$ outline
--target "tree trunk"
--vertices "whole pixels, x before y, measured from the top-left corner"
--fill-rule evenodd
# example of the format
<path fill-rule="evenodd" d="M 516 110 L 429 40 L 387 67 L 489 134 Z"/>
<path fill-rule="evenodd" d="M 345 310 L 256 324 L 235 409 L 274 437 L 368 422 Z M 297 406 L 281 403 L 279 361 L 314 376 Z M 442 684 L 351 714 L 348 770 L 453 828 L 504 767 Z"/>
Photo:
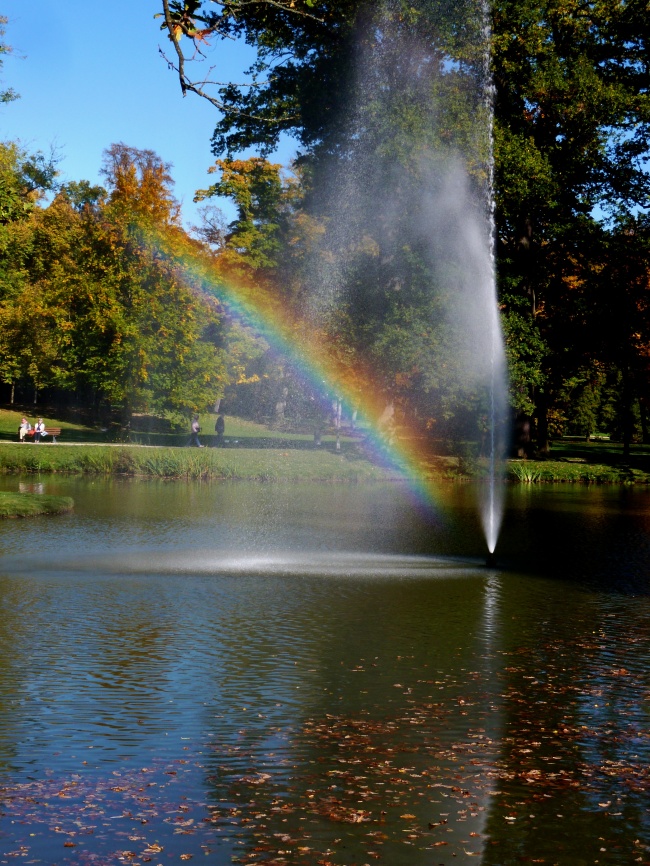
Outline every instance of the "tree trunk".
<path fill-rule="evenodd" d="M 132 416 L 132 407 L 128 405 L 123 405 L 120 414 L 120 418 L 123 437 L 128 438 L 130 432 Z"/>
<path fill-rule="evenodd" d="M 13 382 L 12 381 L 11 385 L 10 404 L 12 405 L 14 404 L 15 392 L 15 386 Z"/>
<path fill-rule="evenodd" d="M 528 458 L 532 456 L 531 425 L 531 420 L 529 416 L 522 412 L 517 415 L 515 423 L 514 440 L 514 453 L 517 458 Z M 485 437 L 484 433 L 482 439 L 481 454 L 483 454 L 483 444 Z"/>
<path fill-rule="evenodd" d="M 548 398 L 546 393 L 540 392 L 537 396 L 536 418 L 537 424 L 536 436 L 537 450 L 539 454 L 549 454 L 550 448 L 548 429 Z"/>
<path fill-rule="evenodd" d="M 282 425 L 285 420 L 285 412 L 288 394 L 288 387 L 284 386 L 281 391 L 280 398 L 276 401 L 275 408 L 275 423 L 278 425 Z"/>
<path fill-rule="evenodd" d="M 336 429 L 336 452 L 341 450 L 340 434 L 341 428 L 342 402 L 340 397 L 338 397 L 336 403 L 335 425 Z"/>
<path fill-rule="evenodd" d="M 634 430 L 633 398 L 634 399 L 632 384 L 628 371 L 624 371 L 621 395 L 622 401 L 622 429 L 623 455 L 627 460 L 630 456 L 630 451 Z"/>
<path fill-rule="evenodd" d="M 642 440 L 643 444 L 650 444 L 650 438 L 648 426 L 648 412 L 646 403 L 644 399 L 640 398 L 639 403 L 640 420 L 642 432 Z"/>
<path fill-rule="evenodd" d="M 379 430 L 382 434 L 389 445 L 393 445 L 395 438 L 395 409 L 393 403 L 387 404 L 380 417 L 377 425 Z"/>

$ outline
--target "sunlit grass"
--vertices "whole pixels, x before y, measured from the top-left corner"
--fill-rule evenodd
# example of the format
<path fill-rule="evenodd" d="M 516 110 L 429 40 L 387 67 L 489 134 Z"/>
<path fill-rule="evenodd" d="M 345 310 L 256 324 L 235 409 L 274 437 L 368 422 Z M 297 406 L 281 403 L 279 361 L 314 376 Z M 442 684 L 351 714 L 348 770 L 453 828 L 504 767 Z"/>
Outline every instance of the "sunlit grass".
<path fill-rule="evenodd" d="M 74 503 L 70 497 L 23 493 L 10 493 L 0 492 L 0 518 L 26 517 L 64 513 L 72 510 Z"/>
<path fill-rule="evenodd" d="M 225 415 L 225 448 L 214 448 L 216 413 L 201 414 L 201 440 L 207 447 L 200 449 L 180 447 L 187 444 L 190 432 L 164 432 L 165 426 L 162 420 L 142 415 L 134 419 L 134 427 L 124 443 L 108 445 L 106 441 L 116 433 L 44 416 L 45 425 L 61 427 L 63 432 L 57 445 L 46 439 L 41 445 L 19 444 L 17 431 L 23 412 L 2 408 L 0 415 L 0 460 L 0 473 L 53 472 L 75 474 L 118 475 L 170 478 L 221 478 L 263 480 L 377 480 L 397 475 L 372 464 L 363 453 L 362 440 L 349 435 L 341 436 L 342 452 L 334 452 L 334 432 L 324 435 L 322 447 L 314 448 L 313 433 L 275 430 L 257 422 Z M 506 475 L 507 481 L 523 483 L 650 483 L 650 450 L 648 446 L 634 445 L 629 459 L 624 459 L 621 443 L 558 441 L 553 444 L 550 460 L 509 460 Z M 472 467 L 454 457 L 431 453 L 421 473 L 434 482 L 484 474 L 485 468 L 480 460 Z M 31 422 L 38 416 L 29 414 Z"/>
<path fill-rule="evenodd" d="M 650 474 L 646 470 L 632 467 L 628 465 L 609 465 L 598 463 L 544 460 L 546 461 L 526 460 L 522 461 L 509 461 L 506 473 L 507 480 L 525 483 L 557 483 L 614 484 L 650 483 Z"/>
<path fill-rule="evenodd" d="M 83 431 L 90 436 L 96 435 L 92 428 L 79 424 L 59 420 L 53 417 L 41 414 L 37 411 L 33 412 L 29 412 L 6 409 L 0 409 L 0 438 L 18 441 L 18 430 L 22 417 L 27 417 L 33 427 L 37 418 L 42 417 L 44 421 L 46 429 L 50 426 L 56 427 L 75 432 L 75 438 L 77 438 L 79 432 Z"/>
<path fill-rule="evenodd" d="M 291 481 L 345 481 L 382 480 L 397 476 L 359 456 L 318 449 L 298 450 L 237 448 L 209 449 L 95 445 L 29 445 L 0 442 L 0 473 L 53 473 L 136 476 L 170 478 L 205 479 L 237 479 Z"/>

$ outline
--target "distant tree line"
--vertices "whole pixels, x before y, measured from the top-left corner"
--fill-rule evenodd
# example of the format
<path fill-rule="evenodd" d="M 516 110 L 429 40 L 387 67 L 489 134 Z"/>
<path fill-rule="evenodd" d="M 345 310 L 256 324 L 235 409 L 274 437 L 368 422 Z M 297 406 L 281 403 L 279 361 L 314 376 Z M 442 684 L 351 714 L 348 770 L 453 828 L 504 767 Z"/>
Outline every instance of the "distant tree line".
<path fill-rule="evenodd" d="M 486 145 L 475 128 L 486 126 L 482 108 L 487 66 L 492 86 L 497 281 L 509 361 L 512 408 L 532 430 L 531 450 L 546 451 L 550 437 L 564 432 L 587 436 L 597 430 L 617 436 L 628 446 L 635 436 L 650 442 L 650 215 L 648 51 L 647 6 L 640 0 L 620 4 L 605 0 L 494 0 L 485 19 L 485 5 L 468 0 L 452 4 L 430 0 L 289 0 L 221 3 L 216 0 L 163 0 L 161 16 L 171 42 L 168 57 L 177 70 L 182 88 L 208 98 L 221 110 L 212 141 L 221 180 L 206 194 L 231 195 L 239 205 L 238 217 L 222 236 L 223 248 L 260 275 L 270 268 L 292 304 L 312 280 L 334 272 L 322 267 L 314 278 L 313 254 L 337 263 L 336 277 L 352 289 L 325 320 L 334 348 L 354 365 L 365 360 L 380 372 L 385 396 L 429 430 L 439 430 L 476 402 L 456 361 L 455 338 L 426 289 L 437 279 L 418 240 L 403 230 L 423 179 L 421 152 L 459 151 L 473 185 L 485 184 Z M 258 50 L 247 85 L 227 83 L 211 91 L 193 79 L 183 46 L 200 55 L 207 42 L 239 37 Z M 384 180 L 397 200 L 384 203 L 392 225 L 387 229 L 380 212 L 362 225 L 349 218 L 343 240 L 333 226 L 350 201 L 327 193 L 328 180 L 345 178 L 351 164 L 364 178 L 351 192 L 371 197 Z M 284 133 L 296 138 L 299 148 L 296 177 L 282 185 L 278 169 L 261 160 L 234 159 L 246 147 L 269 155 Z M 385 58 L 385 66 L 359 65 L 359 57 L 375 52 Z M 486 22 L 491 30 L 487 65 L 483 35 Z M 398 184 L 387 181 L 400 169 Z M 383 74 L 380 89 L 371 78 Z"/>
<path fill-rule="evenodd" d="M 184 416 L 213 403 L 222 392 L 227 377 L 221 314 L 216 303 L 190 287 L 175 266 L 175 246 L 189 242 L 178 222 L 178 206 L 170 192 L 171 179 L 167 167 L 155 154 L 118 144 L 106 150 L 104 167 L 107 189 L 81 181 L 55 187 L 56 165 L 39 154 L 29 156 L 17 144 L 0 144 L 0 376 L 6 401 L 72 403 L 89 408 L 100 422 L 118 418 L 127 423 L 134 411 Z M 39 205 L 39 195 L 54 189 L 54 199 L 46 206 Z"/>
<path fill-rule="evenodd" d="M 483 203 L 494 189 L 497 289 L 508 354 L 512 413 L 531 433 L 530 450 L 544 451 L 555 434 L 606 432 L 630 445 L 635 437 L 650 441 L 650 178 L 646 7 L 640 0 L 621 4 L 603 0 L 494 0 L 487 21 L 483 2 L 319 0 L 161 0 L 161 26 L 170 39 L 166 57 L 177 70 L 183 91 L 206 97 L 220 110 L 213 139 L 215 183 L 196 194 L 204 203 L 201 225 L 191 234 L 182 228 L 168 167 L 154 154 L 118 144 L 106 150 L 103 189 L 81 181 L 56 188 L 56 162 L 7 141 L 0 151 L 0 380 L 7 396 L 70 398 L 126 418 L 134 411 L 186 414 L 225 398 L 240 411 L 279 422 L 322 415 L 332 394 L 318 393 L 253 328 L 233 319 L 220 299 L 187 280 L 177 263 L 189 254 L 210 265 L 212 273 L 275 297 L 291 321 L 307 323 L 294 337 L 307 351 L 314 335 L 326 342 L 339 370 L 344 371 L 351 403 L 362 402 L 369 379 L 388 409 L 431 437 L 485 436 L 486 399 L 466 372 L 471 367 L 462 317 L 449 317 L 448 308 L 472 306 L 472 299 L 457 291 L 456 261 L 432 243 L 427 227 L 440 216 L 436 188 L 452 184 L 452 195 Z M 258 52 L 247 85 L 226 83 L 209 90 L 204 73 L 192 78 L 189 56 L 200 57 L 207 43 L 242 38 Z M 299 155 L 289 171 L 268 160 L 284 134 L 297 140 Z M 227 223 L 211 199 L 226 196 L 236 207 L 235 219 Z M 467 190 L 454 180 L 454 162 L 461 162 Z M 444 245 L 460 243 L 448 234 Z"/>

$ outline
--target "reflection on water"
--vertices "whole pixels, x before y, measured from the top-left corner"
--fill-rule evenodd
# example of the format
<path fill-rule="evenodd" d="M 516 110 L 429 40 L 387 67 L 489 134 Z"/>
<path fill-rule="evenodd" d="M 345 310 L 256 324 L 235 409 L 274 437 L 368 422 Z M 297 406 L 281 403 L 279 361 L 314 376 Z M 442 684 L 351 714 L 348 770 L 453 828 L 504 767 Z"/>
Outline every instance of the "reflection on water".
<path fill-rule="evenodd" d="M 398 488 L 47 481 L 43 492 L 74 495 L 76 512 L 62 518 L 1 523 L 0 620 L 0 862 L 63 863 L 172 863 L 209 854 L 211 863 L 417 864 L 546 862 L 562 864 L 650 862 L 648 678 L 650 495 L 638 490 L 512 490 L 498 554 L 504 568 L 487 570 L 471 489 L 449 487 L 436 515 L 422 514 Z M 4 489 L 18 489 L 16 479 L 3 479 Z"/>

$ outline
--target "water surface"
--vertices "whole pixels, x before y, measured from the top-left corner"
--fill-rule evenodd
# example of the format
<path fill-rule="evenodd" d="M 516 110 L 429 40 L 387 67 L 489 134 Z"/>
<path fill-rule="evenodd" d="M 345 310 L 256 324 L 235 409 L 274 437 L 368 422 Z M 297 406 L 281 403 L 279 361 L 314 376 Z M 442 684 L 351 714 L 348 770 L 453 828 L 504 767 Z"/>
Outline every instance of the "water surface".
<path fill-rule="evenodd" d="M 5 478 L 3 489 L 31 488 L 74 496 L 77 507 L 71 516 L 0 523 L 0 790 L 0 863 L 170 863 L 209 855 L 209 863 L 416 864 L 543 862 L 565 864 L 650 862 L 649 679 L 650 495 L 638 489 L 512 488 L 498 552 L 500 568 L 487 570 L 472 489 L 450 485 L 435 513 L 426 513 L 398 486 L 203 484 Z"/>

